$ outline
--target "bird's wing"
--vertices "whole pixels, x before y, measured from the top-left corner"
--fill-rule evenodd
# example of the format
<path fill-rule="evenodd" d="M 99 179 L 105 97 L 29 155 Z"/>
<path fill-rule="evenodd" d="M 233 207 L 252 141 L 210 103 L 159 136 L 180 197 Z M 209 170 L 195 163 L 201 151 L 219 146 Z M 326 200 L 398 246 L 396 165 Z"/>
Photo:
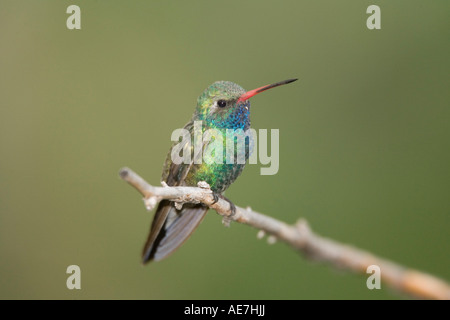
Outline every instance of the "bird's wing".
<path fill-rule="evenodd" d="M 152 260 L 158 261 L 166 257 L 183 244 L 203 219 L 208 209 L 202 204 L 192 205 L 185 204 L 182 210 L 177 210 L 172 202 L 163 199 L 158 206 L 151 226 L 149 235 L 143 250 L 143 254 L 142 258 L 143 264 Z M 183 185 L 184 180 L 192 166 L 196 155 L 191 158 L 191 163 L 174 164 L 171 159 L 171 149 L 167 157 L 163 171 L 162 179 L 170 186 L 176 186 Z M 188 124 L 184 127 L 192 133 L 192 125 Z"/>

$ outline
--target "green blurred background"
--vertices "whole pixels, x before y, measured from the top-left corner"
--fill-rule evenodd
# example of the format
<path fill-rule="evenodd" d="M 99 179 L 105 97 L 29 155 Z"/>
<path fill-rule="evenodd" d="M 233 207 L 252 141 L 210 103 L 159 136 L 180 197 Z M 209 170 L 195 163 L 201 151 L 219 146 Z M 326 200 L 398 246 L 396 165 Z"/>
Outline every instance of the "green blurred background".
<path fill-rule="evenodd" d="M 198 95 L 215 80 L 230 80 L 248 89 L 293 77 L 301 79 L 294 84 L 262 94 L 252 99 L 252 127 L 280 129 L 280 171 L 275 176 L 260 176 L 260 165 L 249 165 L 226 195 L 238 205 L 250 207 L 290 223 L 304 216 L 316 232 L 404 264 L 450 280 L 450 149 L 449 103 L 450 1 L 207 1 L 185 2 L 163 1 L 0 1 L 0 299 L 317 299 L 390 299 L 405 298 L 383 286 L 381 290 L 367 290 L 365 277 L 338 271 L 304 259 L 281 242 L 272 246 L 256 238 L 257 230 L 235 223 L 224 229 L 219 216 L 212 210 L 188 242 L 167 260 L 142 267 L 139 258 L 153 212 L 147 213 L 138 193 L 117 177 L 120 167 L 129 166 L 154 184 L 158 185 L 172 130 L 183 126 L 191 117 Z M 366 8 L 373 3 L 381 6 L 381 30 L 366 29 Z M 66 8 L 72 4 L 80 5 L 82 30 L 66 29 Z M 66 267 L 72 264 L 81 266 L 81 290 L 66 289 Z"/>

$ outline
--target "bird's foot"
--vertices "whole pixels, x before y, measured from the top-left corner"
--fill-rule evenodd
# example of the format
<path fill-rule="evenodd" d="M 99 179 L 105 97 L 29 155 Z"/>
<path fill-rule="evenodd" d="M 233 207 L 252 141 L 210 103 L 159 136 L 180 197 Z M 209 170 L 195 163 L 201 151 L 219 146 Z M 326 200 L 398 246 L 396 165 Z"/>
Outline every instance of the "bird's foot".
<path fill-rule="evenodd" d="M 233 217 L 236 213 L 236 208 L 233 202 L 227 198 L 223 196 L 224 200 L 225 200 L 229 203 L 230 207 L 231 215 L 230 213 L 229 218 Z"/>
<path fill-rule="evenodd" d="M 232 218 L 236 213 L 236 208 L 234 204 L 234 203 L 224 196 L 220 194 L 213 192 L 213 203 L 210 205 L 212 205 L 218 202 L 220 198 L 228 202 L 230 207 L 231 214 L 227 216 L 223 216 L 222 223 L 227 227 L 229 227 L 231 222 L 233 219 Z"/>
<path fill-rule="evenodd" d="M 220 194 L 213 192 L 212 191 L 213 201 L 211 205 L 213 205 L 217 203 L 222 196 Z"/>
<path fill-rule="evenodd" d="M 219 201 L 219 199 L 222 199 L 228 202 L 230 206 L 230 208 L 231 214 L 227 217 L 233 217 L 236 213 L 236 208 L 233 202 L 224 196 L 220 194 L 213 192 L 213 201 L 211 205 L 213 205 Z"/>

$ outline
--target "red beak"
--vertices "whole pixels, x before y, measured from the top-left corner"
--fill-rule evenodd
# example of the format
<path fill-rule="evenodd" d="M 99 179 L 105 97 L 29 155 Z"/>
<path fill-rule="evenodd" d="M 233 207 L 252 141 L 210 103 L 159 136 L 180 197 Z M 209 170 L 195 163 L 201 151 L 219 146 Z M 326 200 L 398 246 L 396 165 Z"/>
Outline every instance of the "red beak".
<path fill-rule="evenodd" d="M 240 96 L 237 102 L 239 103 L 239 102 L 247 100 L 257 94 L 272 88 L 290 83 L 295 81 L 299 79 L 289 79 L 287 80 L 281 81 L 276 83 L 264 86 L 247 92 Z"/>

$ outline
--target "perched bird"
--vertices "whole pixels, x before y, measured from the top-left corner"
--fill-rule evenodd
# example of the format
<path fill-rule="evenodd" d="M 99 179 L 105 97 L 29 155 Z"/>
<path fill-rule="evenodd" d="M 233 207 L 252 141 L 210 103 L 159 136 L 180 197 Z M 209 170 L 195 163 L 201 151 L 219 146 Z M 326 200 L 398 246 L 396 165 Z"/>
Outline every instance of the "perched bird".
<path fill-rule="evenodd" d="M 193 136 L 196 122 L 201 121 L 203 133 L 209 129 L 215 129 L 223 135 L 223 141 L 226 141 L 225 134 L 226 129 L 241 129 L 245 131 L 250 128 L 250 98 L 259 93 L 269 89 L 295 81 L 298 79 L 289 79 L 246 92 L 242 87 L 232 82 L 226 81 L 219 81 L 212 84 L 199 96 L 196 108 L 191 120 L 183 127 Z M 181 210 L 177 209 L 172 201 L 164 200 L 159 203 L 151 226 L 149 235 L 144 247 L 142 258 L 143 263 L 162 260 L 168 256 L 184 243 L 200 223 L 206 214 L 208 207 L 202 204 L 184 204 Z M 175 146 L 175 142 L 168 154 L 163 169 L 162 180 L 170 186 L 197 186 L 198 181 L 206 181 L 216 196 L 220 196 L 236 179 L 241 173 L 246 163 L 237 162 L 237 152 L 234 153 L 234 163 L 225 162 L 225 151 L 223 155 L 224 159 L 221 163 L 203 161 L 199 163 L 193 156 L 190 162 L 177 164 L 172 159 L 172 150 Z M 249 142 L 246 138 L 245 161 L 249 156 Z M 202 150 L 208 147 L 208 142 L 203 142 Z M 184 150 L 192 151 L 194 147 L 190 145 Z"/>

